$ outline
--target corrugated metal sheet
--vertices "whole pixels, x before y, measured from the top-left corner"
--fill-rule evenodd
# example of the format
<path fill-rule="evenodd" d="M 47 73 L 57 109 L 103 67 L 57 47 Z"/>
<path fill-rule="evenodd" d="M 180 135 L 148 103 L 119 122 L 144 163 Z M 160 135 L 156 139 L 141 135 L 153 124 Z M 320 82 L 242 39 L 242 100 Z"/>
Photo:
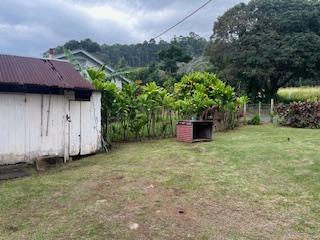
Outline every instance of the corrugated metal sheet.
<path fill-rule="evenodd" d="M 0 54 L 0 84 L 21 85 L 32 85 L 39 86 L 60 88 L 65 89 L 82 89 L 93 90 L 92 85 L 79 74 L 70 63 L 66 62 L 53 60 L 24 57 L 17 56 L 5 55 Z"/>

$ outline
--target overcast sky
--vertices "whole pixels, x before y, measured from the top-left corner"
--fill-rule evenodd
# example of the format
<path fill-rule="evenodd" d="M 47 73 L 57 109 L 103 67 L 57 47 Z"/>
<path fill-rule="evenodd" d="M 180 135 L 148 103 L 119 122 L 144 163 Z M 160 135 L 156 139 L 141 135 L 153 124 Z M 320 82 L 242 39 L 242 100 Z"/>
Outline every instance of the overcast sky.
<path fill-rule="evenodd" d="M 45 51 L 49 48 L 61 45 L 65 42 L 72 39 L 80 40 L 89 38 L 100 43 L 114 44 L 115 43 L 135 43 L 150 39 L 172 25 L 203 4 L 207 0 L 0 0 L 0 53 L 39 57 Z M 175 35 L 186 35 L 192 31 L 207 38 L 211 35 L 213 23 L 219 15 L 223 14 L 227 9 L 240 2 L 246 2 L 246 0 L 213 0 L 210 4 L 182 24 L 172 30 L 162 37 L 165 40 L 171 39 Z"/>

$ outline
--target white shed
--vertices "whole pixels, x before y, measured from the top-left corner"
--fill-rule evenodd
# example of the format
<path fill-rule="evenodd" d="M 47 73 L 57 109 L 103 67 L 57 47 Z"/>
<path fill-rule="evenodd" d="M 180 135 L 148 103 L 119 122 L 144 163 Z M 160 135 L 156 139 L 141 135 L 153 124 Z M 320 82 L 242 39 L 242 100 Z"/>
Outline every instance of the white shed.
<path fill-rule="evenodd" d="M 65 161 L 72 156 L 92 154 L 98 151 L 101 147 L 101 95 L 99 91 L 95 91 L 93 87 L 87 80 L 83 79 L 70 63 L 62 61 L 4 55 L 0 55 L 0 165 L 24 162 L 30 163 L 39 157 L 46 156 L 53 156 L 64 157 Z"/>

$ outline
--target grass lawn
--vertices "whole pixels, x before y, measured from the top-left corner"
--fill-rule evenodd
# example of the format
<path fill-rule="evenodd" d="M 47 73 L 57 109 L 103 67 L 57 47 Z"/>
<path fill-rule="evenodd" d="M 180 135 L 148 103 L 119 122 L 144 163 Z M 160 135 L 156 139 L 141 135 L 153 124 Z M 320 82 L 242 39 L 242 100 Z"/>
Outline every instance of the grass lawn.
<path fill-rule="evenodd" d="M 179 143 L 172 139 L 123 144 L 118 145 L 108 154 L 100 154 L 70 163 L 60 168 L 19 180 L 0 182 L 0 239 L 316 239 L 320 239 L 320 130 L 280 128 L 269 125 L 243 127 L 237 130 L 215 135 L 214 142 L 191 144 Z M 131 230 L 128 226 L 133 223 L 139 224 L 138 229 Z"/>

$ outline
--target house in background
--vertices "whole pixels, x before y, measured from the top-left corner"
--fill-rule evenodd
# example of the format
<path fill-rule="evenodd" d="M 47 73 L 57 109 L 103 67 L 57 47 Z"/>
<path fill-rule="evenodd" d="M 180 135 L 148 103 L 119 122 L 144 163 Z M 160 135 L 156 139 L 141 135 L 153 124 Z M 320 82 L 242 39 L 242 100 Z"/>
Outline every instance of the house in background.
<path fill-rule="evenodd" d="M 70 156 L 93 154 L 101 148 L 101 93 L 95 90 L 93 86 L 78 73 L 71 64 L 65 61 L 5 55 L 0 55 L 0 165 L 24 162 L 31 163 L 38 158 L 45 156 L 64 157 L 66 162 Z"/>
<path fill-rule="evenodd" d="M 115 72 L 115 70 L 108 66 L 100 60 L 96 58 L 96 57 L 84 50 L 78 49 L 79 50 L 74 50 L 70 52 L 83 68 L 101 68 L 103 65 L 105 68 L 105 70 L 107 74 L 111 74 Z M 115 79 L 111 80 L 111 81 L 115 83 L 121 90 L 123 86 L 123 85 L 130 82 L 131 81 L 123 76 L 120 75 L 113 78 Z M 64 54 L 59 54 L 53 57 L 56 59 L 64 60 L 68 60 L 67 56 L 63 53 Z"/>

